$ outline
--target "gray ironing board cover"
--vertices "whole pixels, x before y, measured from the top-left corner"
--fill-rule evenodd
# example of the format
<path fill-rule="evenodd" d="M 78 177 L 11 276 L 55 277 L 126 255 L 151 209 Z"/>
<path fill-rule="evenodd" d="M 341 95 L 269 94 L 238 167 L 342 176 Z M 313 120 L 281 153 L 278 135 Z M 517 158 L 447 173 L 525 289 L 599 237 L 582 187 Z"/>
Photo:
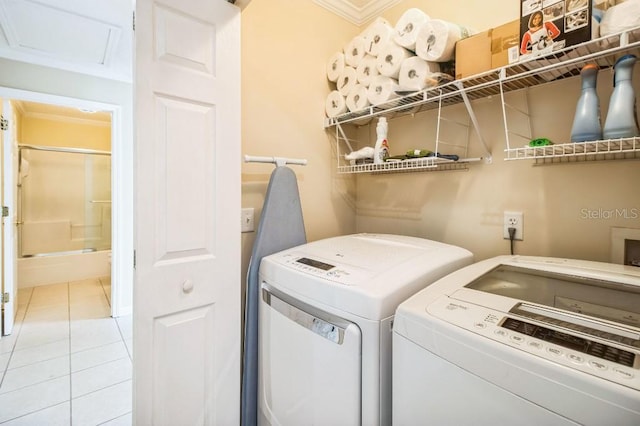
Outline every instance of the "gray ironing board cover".
<path fill-rule="evenodd" d="M 259 280 L 258 274 L 261 259 L 265 256 L 306 243 L 306 237 L 296 177 L 295 173 L 289 168 L 285 166 L 279 166 L 274 169 L 270 178 L 253 248 L 247 275 L 246 290 L 243 363 L 241 399 L 241 425 L 246 426 L 257 426 L 258 397 L 258 332 Z"/>

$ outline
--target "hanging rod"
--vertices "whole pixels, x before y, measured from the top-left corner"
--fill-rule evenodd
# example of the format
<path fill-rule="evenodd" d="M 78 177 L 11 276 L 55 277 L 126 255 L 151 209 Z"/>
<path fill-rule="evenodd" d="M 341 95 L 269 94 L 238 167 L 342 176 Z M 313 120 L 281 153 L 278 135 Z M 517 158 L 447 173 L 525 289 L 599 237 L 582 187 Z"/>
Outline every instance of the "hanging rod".
<path fill-rule="evenodd" d="M 256 156 L 244 155 L 244 161 L 247 162 L 271 163 L 275 163 L 278 167 L 283 166 L 287 164 L 296 165 L 307 165 L 307 159 L 295 159 L 279 157 L 268 157 Z"/>
<path fill-rule="evenodd" d="M 18 147 L 20 149 L 29 149 L 43 151 L 61 152 L 68 153 L 88 154 L 99 155 L 105 155 L 110 156 L 111 152 L 107 151 L 95 150 L 79 148 L 55 147 L 51 146 L 44 146 L 24 144 L 19 144 Z"/>

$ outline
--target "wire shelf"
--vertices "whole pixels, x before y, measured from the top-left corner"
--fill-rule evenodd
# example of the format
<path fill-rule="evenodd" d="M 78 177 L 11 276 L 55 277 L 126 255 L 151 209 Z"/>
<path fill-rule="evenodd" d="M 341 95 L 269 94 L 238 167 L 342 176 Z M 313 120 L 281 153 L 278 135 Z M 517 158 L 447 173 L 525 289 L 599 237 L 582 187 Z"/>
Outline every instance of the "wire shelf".
<path fill-rule="evenodd" d="M 325 119 L 324 128 L 335 127 L 338 140 L 348 141 L 341 128 L 342 124 L 365 125 L 376 117 L 384 116 L 388 119 L 438 109 L 438 118 L 443 107 L 465 103 L 481 142 L 485 149 L 485 162 L 491 163 L 491 155 L 480 133 L 469 101 L 495 96 L 499 96 L 505 106 L 504 94 L 515 91 L 578 76 L 582 67 L 588 63 L 595 63 L 602 69 L 611 68 L 622 54 L 634 54 L 640 57 L 640 26 L 622 32 L 559 50 L 551 54 L 506 66 L 460 80 L 456 80 L 391 100 L 383 104 Z M 557 162 L 591 160 L 607 160 L 640 158 L 640 138 L 632 138 L 561 144 L 541 147 L 510 148 L 506 115 L 503 107 L 506 137 L 505 160 L 519 160 L 532 159 L 538 162 Z M 389 173 L 465 169 L 469 163 L 483 159 L 462 159 L 456 162 L 434 157 L 418 161 L 412 160 L 382 164 L 338 165 L 338 173 Z M 436 137 L 436 152 L 439 141 Z"/>
<path fill-rule="evenodd" d="M 344 174 L 365 173 L 393 173 L 406 172 L 429 171 L 454 170 L 466 170 L 469 163 L 474 162 L 481 161 L 483 158 L 476 158 L 460 159 L 456 161 L 438 157 L 428 157 L 424 158 L 409 159 L 400 161 L 388 161 L 382 164 L 376 164 L 370 163 L 366 164 L 344 165 L 338 167 L 338 173 Z"/>
<path fill-rule="evenodd" d="M 627 138 L 559 144 L 536 147 L 528 147 L 505 149 L 505 160 L 521 160 L 526 159 L 543 160 L 556 159 L 560 160 L 581 159 L 598 159 L 607 160 L 624 158 L 625 159 L 636 158 L 640 157 L 640 137 Z"/>
<path fill-rule="evenodd" d="M 621 53 L 633 53 L 640 57 L 640 26 L 636 28 L 569 47 L 545 56 L 513 64 L 463 79 L 457 80 L 405 96 L 399 97 L 382 104 L 368 107 L 360 111 L 346 113 L 332 118 L 326 118 L 324 124 L 325 128 L 341 124 L 365 124 L 375 117 L 382 116 L 390 118 L 411 114 L 464 102 L 463 93 L 471 100 L 479 99 L 501 94 L 501 90 L 505 93 L 572 77 L 579 76 L 581 67 L 589 63 L 597 63 L 601 69 L 611 68 Z"/>

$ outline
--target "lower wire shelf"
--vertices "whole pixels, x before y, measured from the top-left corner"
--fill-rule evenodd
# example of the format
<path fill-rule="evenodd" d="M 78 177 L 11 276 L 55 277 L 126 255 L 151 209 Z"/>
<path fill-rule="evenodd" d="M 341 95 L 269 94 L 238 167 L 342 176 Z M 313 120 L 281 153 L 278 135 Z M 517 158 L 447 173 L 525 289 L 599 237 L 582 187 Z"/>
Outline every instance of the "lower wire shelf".
<path fill-rule="evenodd" d="M 482 158 L 465 158 L 454 161 L 449 159 L 438 157 L 426 157 L 396 161 L 390 161 L 380 164 L 367 163 L 367 164 L 344 165 L 338 166 L 338 173 L 344 174 L 363 173 L 398 173 L 405 172 L 428 171 L 457 170 L 466 170 L 469 163 L 482 161 Z"/>
<path fill-rule="evenodd" d="M 505 160 L 525 160 L 527 159 L 557 161 L 561 162 L 563 160 L 567 161 L 583 159 L 586 160 L 608 160 L 626 158 L 640 158 L 640 137 L 634 137 L 630 138 L 626 138 L 581 142 L 549 145 L 533 147 L 527 146 L 520 148 L 511 148 L 505 150 Z"/>

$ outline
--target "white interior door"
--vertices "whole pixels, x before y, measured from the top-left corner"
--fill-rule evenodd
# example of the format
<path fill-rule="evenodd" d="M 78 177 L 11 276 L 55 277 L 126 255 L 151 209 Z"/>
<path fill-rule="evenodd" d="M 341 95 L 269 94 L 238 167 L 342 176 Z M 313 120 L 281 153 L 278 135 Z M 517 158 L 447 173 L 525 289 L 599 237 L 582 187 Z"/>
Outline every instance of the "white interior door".
<path fill-rule="evenodd" d="M 240 10 L 225 0 L 136 0 L 135 114 L 136 132 L 136 282 L 134 287 L 134 419 L 138 425 L 189 425 L 208 424 L 231 425 L 239 423 L 241 317 L 240 286 Z"/>
<path fill-rule="evenodd" d="M 18 153 L 17 140 L 15 134 L 15 121 L 13 117 L 13 109 L 9 100 L 3 100 L 3 116 L 5 120 L 0 141 L 3 152 L 3 175 L 2 202 L 8 215 L 2 217 L 3 223 L 2 229 L 3 247 L 2 253 L 3 259 L 3 275 L 2 279 L 3 305 L 2 334 L 7 335 L 12 333 L 17 304 L 17 232 L 16 228 L 17 220 L 17 172 L 18 168 L 17 161 Z"/>

